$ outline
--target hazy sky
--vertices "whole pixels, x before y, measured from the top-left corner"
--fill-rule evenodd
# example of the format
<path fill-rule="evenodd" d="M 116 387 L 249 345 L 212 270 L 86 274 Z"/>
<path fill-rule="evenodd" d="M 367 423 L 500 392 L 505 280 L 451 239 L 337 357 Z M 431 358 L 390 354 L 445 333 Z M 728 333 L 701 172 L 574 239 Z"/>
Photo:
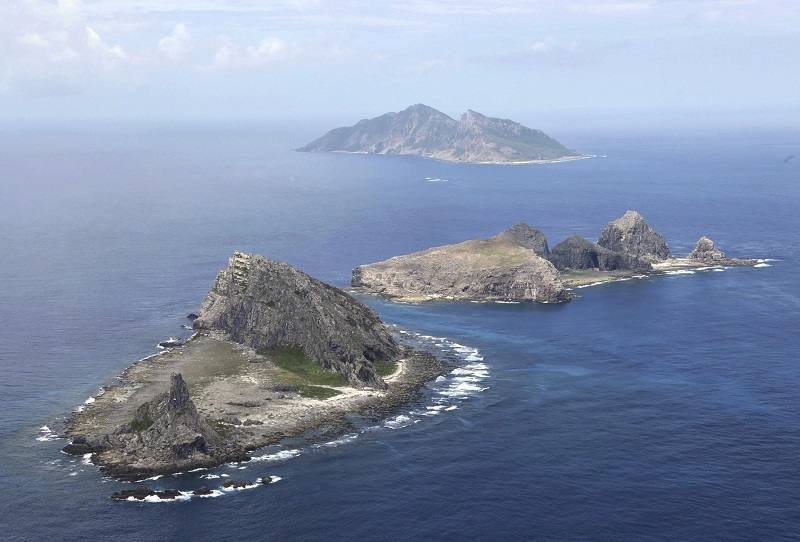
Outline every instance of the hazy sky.
<path fill-rule="evenodd" d="M 619 119 L 651 116 L 762 119 L 791 123 L 800 121 L 800 0 L 444 0 L 381 1 L 377 0 L 4 0 L 0 1 L 0 118 L 275 118 L 320 116 L 357 119 L 422 101 L 455 116 L 468 107 L 493 115 L 524 115 L 550 119 Z"/>

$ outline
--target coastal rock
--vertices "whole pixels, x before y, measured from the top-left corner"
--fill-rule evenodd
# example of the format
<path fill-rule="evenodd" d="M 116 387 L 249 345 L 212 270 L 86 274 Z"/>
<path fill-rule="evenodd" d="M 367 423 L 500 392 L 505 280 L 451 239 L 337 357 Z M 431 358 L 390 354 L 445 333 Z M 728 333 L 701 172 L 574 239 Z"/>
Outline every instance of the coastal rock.
<path fill-rule="evenodd" d="M 256 484 L 248 480 L 229 480 L 224 483 L 222 487 L 229 489 L 245 489 Z"/>
<path fill-rule="evenodd" d="M 574 235 L 556 245 L 549 254 L 549 259 L 559 270 L 576 269 L 596 269 L 602 271 L 609 271 L 635 269 L 649 269 L 650 265 L 646 262 L 620 254 L 591 242 L 580 236 Z"/>
<path fill-rule="evenodd" d="M 145 486 L 137 488 L 115 492 L 111 495 L 111 500 L 127 500 L 131 499 L 143 501 L 149 497 L 156 497 L 163 500 L 172 500 L 182 496 L 179 491 L 170 489 L 162 491 L 158 491 L 152 490 Z"/>
<path fill-rule="evenodd" d="M 609 223 L 602 232 L 597 244 L 606 249 L 634 258 L 638 258 L 651 263 L 663 261 L 670 257 L 670 251 L 664 237 L 647 224 L 642 216 L 637 211 L 629 210 L 621 217 Z"/>
<path fill-rule="evenodd" d="M 372 119 L 362 120 L 353 126 L 334 129 L 307 145 L 296 150 L 303 152 L 338 152 L 412 155 L 456 162 L 488 162 L 507 163 L 581 158 L 580 154 L 567 148 L 541 131 L 528 128 L 511 120 L 488 117 L 474 111 L 469 110 L 456 120 L 433 108 L 418 103 L 398 113 L 388 113 Z"/>
<path fill-rule="evenodd" d="M 378 317 L 368 308 L 345 293 L 305 274 L 284 263 L 275 262 L 258 255 L 235 252 L 227 268 L 220 272 L 193 325 L 196 329 L 223 331 L 233 341 L 258 349 L 271 349 L 285 347 L 300 347 L 306 357 L 318 363 L 325 369 L 340 373 L 353 385 L 385 389 L 386 385 L 374 369 L 373 362 L 395 360 L 399 354 L 399 347 Z"/>
<path fill-rule="evenodd" d="M 407 255 L 394 257 L 381 262 L 360 266 L 353 270 L 352 285 L 387 297 L 411 300 L 422 300 L 442 298 L 467 300 L 523 300 L 543 302 L 557 302 L 569 299 L 570 295 L 560 280 L 558 270 L 530 246 L 538 246 L 540 251 L 546 249 L 546 241 L 542 244 L 535 230 L 526 225 L 518 225 L 513 228 L 487 240 L 473 240 L 451 245 L 436 247 Z"/>
<path fill-rule="evenodd" d="M 85 437 L 81 436 L 75 436 L 71 442 L 62 448 L 62 452 L 72 455 L 84 455 L 95 451 L 93 447 L 88 443 Z"/>
<path fill-rule="evenodd" d="M 194 320 L 198 318 L 198 316 L 197 314 L 192 312 L 193 313 L 189 313 L 186 318 L 190 320 Z"/>
<path fill-rule="evenodd" d="M 712 240 L 705 236 L 702 236 L 697 242 L 693 250 L 689 256 L 690 258 L 710 262 L 726 260 L 727 258 L 726 254 L 718 248 Z"/>

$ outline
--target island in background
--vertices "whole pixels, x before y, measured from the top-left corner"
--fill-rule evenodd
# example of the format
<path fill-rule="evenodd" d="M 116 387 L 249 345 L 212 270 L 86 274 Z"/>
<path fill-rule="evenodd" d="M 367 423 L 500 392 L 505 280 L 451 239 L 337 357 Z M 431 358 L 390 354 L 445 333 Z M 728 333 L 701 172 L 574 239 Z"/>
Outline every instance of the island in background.
<path fill-rule="evenodd" d="M 410 155 L 453 162 L 471 163 L 516 164 L 546 163 L 580 159 L 589 157 L 566 147 L 540 130 L 532 129 L 510 120 L 488 117 L 469 109 L 457 120 L 431 107 L 418 103 L 400 112 L 391 112 L 372 119 L 365 119 L 350 127 L 337 128 L 297 150 L 303 152 L 336 152 L 374 154 Z"/>
<path fill-rule="evenodd" d="M 349 425 L 347 414 L 382 415 L 410 400 L 424 383 L 445 371 L 445 364 L 430 355 L 400 345 L 373 311 L 347 294 L 289 266 L 256 255 L 236 252 L 220 273 L 194 321 L 195 335 L 185 344 L 168 349 L 164 354 L 144 359 L 127 369 L 116 382 L 70 419 L 65 433 L 72 440 L 64 449 L 65 453 L 87 455 L 110 475 L 127 480 L 206 467 L 247 459 L 248 451 L 314 430 L 338 431 Z M 120 494 L 118 498 L 147 498 L 148 491 Z"/>
<path fill-rule="evenodd" d="M 354 268 L 352 275 L 352 286 L 360 290 L 404 302 L 439 300 L 515 301 L 531 301 L 547 303 L 566 301 L 573 297 L 571 289 L 639 276 L 646 276 L 728 266 L 757 265 L 760 260 L 730 258 L 705 236 L 699 239 L 693 251 L 687 257 L 674 257 L 663 236 L 649 226 L 637 211 L 627 211 L 623 216 L 610 222 L 601 233 L 597 244 L 579 236 L 572 236 L 550 249 L 544 233 L 526 224 L 518 224 L 490 239 L 465 241 L 460 243 L 433 248 Z"/>

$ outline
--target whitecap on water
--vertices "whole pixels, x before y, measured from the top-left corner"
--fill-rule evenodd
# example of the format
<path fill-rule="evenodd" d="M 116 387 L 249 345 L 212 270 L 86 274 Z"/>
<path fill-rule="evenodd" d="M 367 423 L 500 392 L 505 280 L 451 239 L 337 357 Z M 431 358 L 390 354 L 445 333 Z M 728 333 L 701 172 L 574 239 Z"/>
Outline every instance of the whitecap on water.
<path fill-rule="evenodd" d="M 410 417 L 406 415 L 399 415 L 385 422 L 384 427 L 392 429 L 396 429 L 408 426 L 413 422 Z"/>
<path fill-rule="evenodd" d="M 665 271 L 665 274 L 670 275 L 682 275 L 695 274 L 695 271 L 691 270 L 683 269 L 679 269 L 677 270 L 673 270 Z"/>
<path fill-rule="evenodd" d="M 238 491 L 255 488 L 264 484 L 256 483 L 252 483 L 241 487 L 226 487 L 228 488 L 223 487 L 221 491 L 227 492 Z"/>
<path fill-rule="evenodd" d="M 57 434 L 51 430 L 48 426 L 45 425 L 39 428 L 40 435 L 35 439 L 38 441 L 43 442 L 55 440 L 59 438 Z"/>
<path fill-rule="evenodd" d="M 332 441 L 313 445 L 313 448 L 322 448 L 335 447 L 352 442 L 358 438 L 358 434 L 348 434 Z"/>
<path fill-rule="evenodd" d="M 299 456 L 302 452 L 297 449 L 291 449 L 289 450 L 282 450 L 277 452 L 265 454 L 260 456 L 252 457 L 250 461 L 257 462 L 272 462 L 286 460 Z"/>

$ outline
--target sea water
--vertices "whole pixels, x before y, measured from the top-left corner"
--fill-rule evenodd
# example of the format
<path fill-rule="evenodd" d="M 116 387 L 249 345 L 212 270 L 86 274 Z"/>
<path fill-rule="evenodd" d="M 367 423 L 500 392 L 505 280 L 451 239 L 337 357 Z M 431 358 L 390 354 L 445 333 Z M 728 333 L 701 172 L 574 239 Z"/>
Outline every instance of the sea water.
<path fill-rule="evenodd" d="M 554 134 L 569 145 L 605 158 L 536 166 L 457 165 L 413 158 L 291 152 L 325 127 L 302 131 L 255 125 L 7 127 L 0 130 L 0 514 L 3 540 L 123 537 L 127 540 L 259 538 L 280 540 L 425 539 L 774 539 L 795 537 L 800 529 L 800 335 L 800 248 L 800 161 L 783 161 L 800 147 L 799 132 L 698 133 Z M 359 296 L 402 336 L 451 361 L 453 370 L 428 386 L 420 399 L 383 420 L 357 420 L 350 431 L 324 442 L 290 441 L 255 452 L 253 461 L 145 481 L 152 487 L 188 491 L 204 485 L 217 491 L 225 480 L 271 477 L 272 484 L 173 502 L 111 502 L 110 493 L 132 485 L 105 479 L 88 459 L 60 454 L 59 423 L 133 361 L 156 353 L 159 340 L 192 332 L 181 329 L 235 249 L 251 251 L 288 262 L 336 286 L 347 287 L 352 267 L 431 246 L 493 235 L 521 220 L 543 230 L 552 245 L 573 233 L 596 239 L 604 224 L 634 208 L 667 237 L 674 254 L 687 253 L 700 235 L 708 235 L 732 256 L 770 259 L 768 267 L 716 269 L 581 288 L 572 302 L 555 305 L 476 303 L 395 304 L 372 296 Z"/>

